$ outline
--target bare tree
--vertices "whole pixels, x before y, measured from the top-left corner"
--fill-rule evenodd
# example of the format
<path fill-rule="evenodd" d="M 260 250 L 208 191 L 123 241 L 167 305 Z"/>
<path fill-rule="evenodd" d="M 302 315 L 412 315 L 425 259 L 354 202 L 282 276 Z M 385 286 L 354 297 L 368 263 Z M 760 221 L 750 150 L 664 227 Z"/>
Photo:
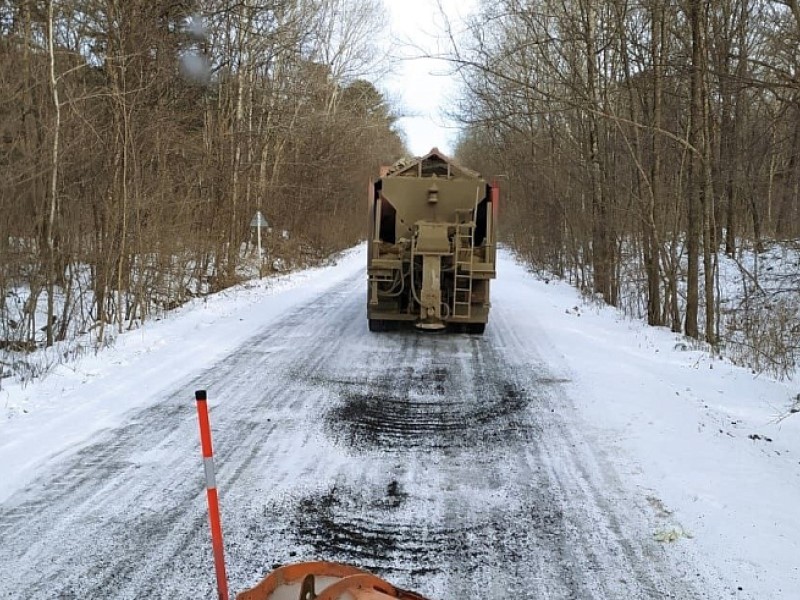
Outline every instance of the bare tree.
<path fill-rule="evenodd" d="M 265 212 L 278 233 L 265 240 L 276 265 L 304 264 L 357 241 L 363 235 L 362 196 L 368 177 L 404 151 L 389 107 L 376 87 L 355 77 L 372 68 L 379 56 L 370 50 L 380 20 L 378 1 L 298 0 L 193 0 L 177 3 L 164 0 L 10 0 L 0 3 L 0 207 L 4 216 L 0 226 L 0 351 L 27 350 L 85 333 L 101 344 L 113 332 L 131 327 L 198 294 L 208 293 L 248 276 L 249 220 L 257 208 Z"/>

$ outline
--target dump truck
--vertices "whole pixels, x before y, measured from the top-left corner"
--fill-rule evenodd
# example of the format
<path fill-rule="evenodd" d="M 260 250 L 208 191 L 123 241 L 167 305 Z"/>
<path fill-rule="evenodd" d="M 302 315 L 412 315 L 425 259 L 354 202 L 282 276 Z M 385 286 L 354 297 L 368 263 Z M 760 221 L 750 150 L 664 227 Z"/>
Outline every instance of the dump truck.
<path fill-rule="evenodd" d="M 488 321 L 490 302 L 490 280 L 496 277 L 496 212 L 499 199 L 499 186 L 487 182 L 477 173 L 460 165 L 435 148 L 424 157 L 400 161 L 384 171 L 369 187 L 368 288 L 367 313 L 370 331 L 384 331 L 402 322 L 412 323 L 419 329 L 439 330 L 455 326 L 469 333 L 482 334 Z"/>

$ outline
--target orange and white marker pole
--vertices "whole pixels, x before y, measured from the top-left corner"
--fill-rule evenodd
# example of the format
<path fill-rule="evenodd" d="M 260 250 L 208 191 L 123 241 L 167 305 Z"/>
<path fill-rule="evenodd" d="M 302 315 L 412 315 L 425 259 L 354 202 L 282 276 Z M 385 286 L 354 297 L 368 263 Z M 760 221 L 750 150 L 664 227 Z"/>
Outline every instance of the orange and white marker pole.
<path fill-rule="evenodd" d="M 229 600 L 225 566 L 221 524 L 213 458 L 213 453 L 206 390 L 197 390 L 195 394 L 198 414 L 202 453 L 204 464 L 209 512 L 209 517 L 219 600 Z"/>

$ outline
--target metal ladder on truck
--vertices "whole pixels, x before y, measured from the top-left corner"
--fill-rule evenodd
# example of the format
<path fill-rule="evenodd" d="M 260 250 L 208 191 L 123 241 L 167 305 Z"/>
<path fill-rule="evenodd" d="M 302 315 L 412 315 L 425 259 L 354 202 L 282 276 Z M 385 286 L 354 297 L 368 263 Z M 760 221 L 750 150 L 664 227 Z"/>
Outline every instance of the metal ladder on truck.
<path fill-rule="evenodd" d="M 472 291 L 473 245 L 473 238 L 474 222 L 469 221 L 465 222 L 457 222 L 455 236 L 454 292 L 452 317 L 471 318 Z"/>

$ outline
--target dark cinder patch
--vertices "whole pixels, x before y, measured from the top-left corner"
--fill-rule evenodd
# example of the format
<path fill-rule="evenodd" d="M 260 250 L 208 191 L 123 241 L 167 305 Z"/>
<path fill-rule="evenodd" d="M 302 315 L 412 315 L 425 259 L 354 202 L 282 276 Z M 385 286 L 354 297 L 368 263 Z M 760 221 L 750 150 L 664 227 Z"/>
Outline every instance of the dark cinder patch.
<path fill-rule="evenodd" d="M 449 372 L 447 368 L 443 366 L 434 366 L 434 367 L 424 370 L 412 377 L 411 381 L 413 386 L 419 391 L 426 393 L 442 396 L 446 394 L 450 386 L 448 386 Z"/>
<path fill-rule="evenodd" d="M 392 480 L 387 486 L 386 493 L 387 501 L 391 507 L 395 508 L 401 505 L 406 499 L 408 495 L 403 491 L 401 485 L 396 480 Z"/>
<path fill-rule="evenodd" d="M 294 509 L 289 511 L 291 515 L 289 535 L 296 538 L 297 544 L 311 547 L 313 556 L 360 566 L 380 574 L 402 569 L 398 561 L 415 563 L 419 550 L 409 546 L 410 538 L 416 537 L 409 530 L 402 515 L 407 508 L 408 495 L 398 481 L 392 479 L 383 489 L 359 490 L 348 487 L 333 486 L 324 493 L 297 498 Z"/>
<path fill-rule="evenodd" d="M 410 581 L 437 573 L 452 574 L 454 568 L 468 572 L 485 563 L 488 557 L 510 565 L 525 564 L 531 555 L 544 553 L 550 556 L 557 555 L 566 545 L 564 516 L 558 508 L 548 503 L 533 506 L 521 506 L 508 513 L 493 510 L 472 515 L 470 519 L 454 518 L 432 521 L 417 510 L 414 498 L 407 497 L 399 483 L 393 481 L 384 489 L 363 490 L 354 488 L 335 486 L 322 493 L 298 498 L 288 511 L 291 516 L 285 537 L 293 540 L 297 547 L 305 547 L 300 558 L 321 557 L 358 566 L 390 579 Z"/>
<path fill-rule="evenodd" d="M 571 382 L 571 380 L 566 378 L 550 377 L 541 377 L 536 379 L 537 383 L 545 385 L 558 385 Z"/>
<path fill-rule="evenodd" d="M 441 369 L 418 374 L 405 386 L 390 386 L 384 381 L 345 386 L 340 391 L 341 402 L 325 415 L 326 430 L 333 440 L 357 450 L 399 452 L 419 450 L 445 450 L 503 444 L 529 439 L 535 424 L 524 413 L 532 400 L 525 390 L 509 382 L 474 389 L 468 394 L 454 386 L 447 388 L 448 374 Z"/>
<path fill-rule="evenodd" d="M 294 512 L 292 524 L 299 543 L 313 546 L 315 555 L 324 556 L 328 560 L 336 560 L 359 565 L 377 565 L 396 550 L 397 544 L 397 531 L 381 517 L 394 508 L 389 502 L 383 502 L 379 499 L 370 501 L 371 506 L 358 506 L 358 500 L 351 491 L 342 491 L 333 486 L 328 492 L 318 496 L 311 496 L 300 499 Z"/>
<path fill-rule="evenodd" d="M 463 562 L 479 564 L 488 549 L 487 545 L 495 546 L 494 552 L 507 544 L 504 533 L 508 525 L 492 520 L 480 523 L 425 523 L 406 502 L 405 494 L 391 483 L 384 494 L 376 494 L 366 498 L 363 491 L 334 487 L 320 495 L 304 497 L 298 500 L 291 519 L 289 536 L 296 537 L 296 544 L 310 546 L 311 555 L 359 566 L 384 576 L 401 573 L 412 577 L 440 572 L 444 566 Z M 404 496 L 397 502 L 398 495 Z"/>

